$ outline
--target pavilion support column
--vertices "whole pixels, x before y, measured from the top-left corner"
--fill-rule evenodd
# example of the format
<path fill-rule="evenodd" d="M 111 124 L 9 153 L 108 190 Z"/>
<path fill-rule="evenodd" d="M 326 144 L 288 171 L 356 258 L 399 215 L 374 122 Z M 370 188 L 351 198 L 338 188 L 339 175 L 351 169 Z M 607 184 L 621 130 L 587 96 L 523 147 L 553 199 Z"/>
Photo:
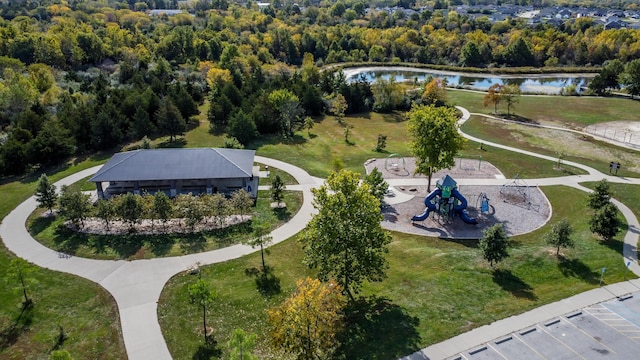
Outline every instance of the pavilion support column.
<path fill-rule="evenodd" d="M 212 184 L 212 179 L 207 179 L 206 182 L 206 192 L 209 196 L 210 195 L 213 193 Z"/>
<path fill-rule="evenodd" d="M 104 190 L 103 192 L 102 183 L 100 182 L 96 182 L 96 185 L 98 197 L 100 199 L 105 199 Z"/>
<path fill-rule="evenodd" d="M 177 194 L 176 186 L 176 182 L 175 180 L 171 180 L 170 183 L 170 197 L 174 198 Z"/>
<path fill-rule="evenodd" d="M 139 183 L 138 181 L 134 181 L 133 186 L 134 184 L 134 194 L 139 195 L 140 195 L 140 188 Z"/>

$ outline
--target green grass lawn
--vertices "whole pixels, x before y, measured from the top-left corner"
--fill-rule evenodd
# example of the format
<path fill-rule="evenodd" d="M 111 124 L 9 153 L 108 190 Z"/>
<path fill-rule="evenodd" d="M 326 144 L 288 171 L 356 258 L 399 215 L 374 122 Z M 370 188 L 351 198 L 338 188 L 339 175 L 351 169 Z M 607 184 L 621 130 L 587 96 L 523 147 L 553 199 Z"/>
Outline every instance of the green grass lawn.
<path fill-rule="evenodd" d="M 213 250 L 239 243 L 250 238 L 253 230 L 251 221 L 246 222 L 219 230 L 194 234 L 139 235 L 121 236 L 91 235 L 79 233 L 68 229 L 62 225 L 63 219 L 56 217 L 41 217 L 45 210 L 41 209 L 33 213 L 28 222 L 28 227 L 33 237 L 47 247 L 69 254 L 87 258 L 108 259 L 112 260 L 123 259 L 131 260 L 170 256 L 176 256 Z M 272 209 L 270 205 L 271 199 L 268 191 L 259 191 L 257 205 L 252 214 L 263 219 L 274 229 L 293 217 L 300 208 L 302 203 L 302 192 L 284 191 L 284 201 L 288 207 L 280 209 Z M 163 226 L 158 223 L 158 227 Z"/>
<path fill-rule="evenodd" d="M 68 350 L 74 359 L 127 359 L 120 328 L 118 311 L 115 302 L 108 292 L 93 282 L 71 275 L 40 268 L 36 268 L 33 277 L 37 280 L 37 284 L 30 287 L 29 292 L 34 299 L 34 308 L 21 314 L 21 292 L 12 290 L 17 282 L 6 274 L 8 265 L 14 257 L 4 246 L 0 246 L 0 281 L 3 285 L 0 294 L 0 359 L 47 359 L 49 352 L 57 345 L 60 325 L 68 338 L 58 348 Z M 0 220 L 4 218 L 13 208 L 33 194 L 40 174 L 35 174 L 26 177 L 5 179 L 0 186 Z M 105 162 L 111 154 L 104 154 L 76 161 L 52 170 L 47 174 L 53 182 L 76 172 Z"/>
<path fill-rule="evenodd" d="M 562 249 L 563 258 L 556 258 L 554 250 L 545 245 L 541 239 L 550 226 L 512 239 L 511 256 L 493 272 L 481 257 L 475 241 L 454 241 L 396 233 L 390 246 L 388 278 L 380 283 L 365 284 L 361 295 L 369 299 L 358 303 L 362 316 L 349 325 L 349 343 L 341 350 L 347 358 L 385 359 L 396 358 L 474 328 L 584 291 L 598 286 L 600 269 L 606 267 L 605 284 L 623 280 L 625 268 L 620 256 L 622 249 L 621 235 L 606 244 L 592 236 L 587 225 L 586 193 L 562 186 L 542 188 L 554 207 L 552 223 L 566 217 L 574 228 L 575 249 Z M 266 309 L 281 302 L 293 289 L 296 279 L 314 274 L 302 265 L 302 250 L 297 242 L 291 239 L 272 248 L 267 260 L 279 289 L 268 296 L 261 295 L 254 277 L 247 275 L 247 269 L 259 268 L 260 254 L 254 254 L 235 260 L 207 267 L 204 276 L 219 294 L 209 313 L 215 337 L 224 356 L 224 345 L 235 327 L 258 334 L 258 354 L 261 359 L 278 359 L 283 357 L 268 347 L 266 331 Z M 203 342 L 196 331 L 201 319 L 198 309 L 188 303 L 186 287 L 195 281 L 195 276 L 180 274 L 170 280 L 163 291 L 159 304 L 159 318 L 169 348 L 175 359 L 191 359 Z"/>
<path fill-rule="evenodd" d="M 611 98 L 563 96 L 521 96 L 519 102 L 512 107 L 511 113 L 537 122 L 552 122 L 574 128 L 580 128 L 590 125 L 604 122 L 621 120 L 640 121 L 640 102 L 628 99 L 611 97 Z M 448 104 L 459 105 L 466 108 L 471 112 L 493 114 L 493 105 L 483 107 L 483 100 L 485 93 L 456 90 L 448 90 Z M 500 104 L 497 111 L 504 116 L 507 112 L 506 104 Z"/>
<path fill-rule="evenodd" d="M 609 173 L 609 162 L 613 160 L 626 164 L 619 171 L 619 176 L 628 176 L 639 177 L 640 173 L 633 170 L 640 169 L 640 152 L 618 147 L 611 144 L 590 139 L 585 140 L 575 135 L 567 134 L 558 130 L 541 129 L 517 124 L 507 123 L 478 116 L 472 116 L 462 127 L 463 131 L 475 137 L 502 144 L 556 157 L 561 151 L 566 155 L 565 160 L 581 163 L 592 167 L 604 173 Z M 523 155 L 512 156 L 514 159 Z"/>

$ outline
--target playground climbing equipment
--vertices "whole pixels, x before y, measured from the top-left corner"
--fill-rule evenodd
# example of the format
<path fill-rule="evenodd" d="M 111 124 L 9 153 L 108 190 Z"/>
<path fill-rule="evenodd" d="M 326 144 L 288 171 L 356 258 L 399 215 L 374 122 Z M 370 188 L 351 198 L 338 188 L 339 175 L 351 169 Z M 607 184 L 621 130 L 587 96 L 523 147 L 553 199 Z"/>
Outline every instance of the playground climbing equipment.
<path fill-rule="evenodd" d="M 474 218 L 469 217 L 466 209 L 468 204 L 467 200 L 461 195 L 457 189 L 457 183 L 448 175 L 446 175 L 436 182 L 436 188 L 425 198 L 424 202 L 426 207 L 423 213 L 412 217 L 412 221 L 423 221 L 428 218 L 430 213 L 438 214 L 440 218 L 447 221 L 457 214 L 465 223 L 472 224 L 476 224 L 479 222 Z"/>
<path fill-rule="evenodd" d="M 517 174 L 513 179 L 503 185 L 500 191 L 504 202 L 507 203 L 525 208 L 530 210 L 539 211 L 540 205 L 532 201 L 532 198 L 530 192 L 531 187 Z"/>

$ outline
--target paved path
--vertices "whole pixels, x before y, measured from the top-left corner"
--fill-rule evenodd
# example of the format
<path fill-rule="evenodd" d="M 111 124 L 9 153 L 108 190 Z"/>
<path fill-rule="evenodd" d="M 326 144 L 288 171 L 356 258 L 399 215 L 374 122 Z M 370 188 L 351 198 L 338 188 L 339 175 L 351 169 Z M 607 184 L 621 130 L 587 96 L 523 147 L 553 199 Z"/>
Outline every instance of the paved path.
<path fill-rule="evenodd" d="M 78 275 L 98 283 L 110 292 L 117 302 L 125 345 L 129 359 L 170 359 L 171 357 L 161 332 L 157 317 L 157 302 L 164 286 L 170 277 L 187 269 L 198 263 L 205 265 L 237 258 L 258 250 L 244 245 L 238 245 L 203 253 L 176 257 L 131 261 L 111 261 L 84 259 L 62 254 L 43 246 L 32 238 L 24 226 L 27 218 L 35 209 L 37 205 L 35 198 L 31 197 L 13 210 L 0 225 L 0 234 L 9 250 L 21 257 L 39 266 Z M 499 321 L 434 345 L 407 357 L 407 359 L 442 358 L 445 354 L 458 352 L 482 342 L 484 338 L 489 337 L 487 341 L 504 334 L 512 328 L 526 326 L 526 322 L 539 321 L 549 314 L 562 313 L 580 308 L 586 302 L 594 303 L 607 296 L 602 289 L 596 289 L 514 317 Z M 300 183 L 288 189 L 302 191 L 304 200 L 300 211 L 288 222 L 271 233 L 274 244 L 293 236 L 304 228 L 315 212 L 312 203 L 311 188 L 318 186 L 324 180 L 310 176 L 305 170 L 280 161 L 257 156 L 255 161 L 288 172 Z M 588 175 L 525 180 L 532 185 L 566 185 L 589 191 L 577 183 L 588 181 L 597 181 L 605 178 L 612 182 L 640 184 L 640 179 L 628 179 L 606 175 L 581 164 L 565 161 L 569 165 L 584 169 Z M 625 262 L 631 262 L 630 270 L 640 275 L 636 249 L 640 224 L 627 207 L 614 200 L 629 223 L 629 230 L 625 236 L 623 254 Z M 555 162 L 556 158 L 492 143 L 463 134 L 467 138 L 493 146 Z M 71 184 L 96 172 L 101 166 L 97 166 L 72 175 L 56 183 L 57 187 Z M 509 179 L 459 179 L 459 185 L 502 185 Z M 392 185 L 404 185 L 403 181 L 411 181 L 411 185 L 418 185 L 427 179 L 396 179 L 388 181 Z M 624 283 L 609 286 L 611 293 L 626 291 Z M 471 116 L 467 109 L 459 108 L 463 114 L 461 124 Z"/>
<path fill-rule="evenodd" d="M 549 304 L 540 307 L 524 313 L 504 319 L 495 322 L 472 330 L 428 347 L 401 359 L 405 360 L 445 359 L 459 354 L 464 351 L 511 333 L 530 327 L 542 321 L 556 317 L 599 303 L 636 292 L 640 289 L 640 278 L 635 280 L 618 283 L 595 289 Z M 587 171 L 589 175 L 582 175 L 552 178 L 530 179 L 524 180 L 531 185 L 564 185 L 573 187 L 586 192 L 593 191 L 578 183 L 606 179 L 611 182 L 633 184 L 640 185 L 640 179 L 631 179 L 607 175 L 585 165 L 564 161 L 564 163 Z M 636 217 L 629 208 L 613 198 L 614 203 L 622 213 L 629 225 L 629 229 L 625 235 L 623 247 L 623 261 L 629 264 L 629 270 L 640 277 L 640 265 L 638 264 L 637 247 L 640 231 L 640 225 Z M 490 142 L 470 136 L 460 131 L 463 136 L 471 140 L 507 150 L 556 162 L 557 158 L 551 157 Z M 501 179 L 459 179 L 458 184 L 463 185 L 502 185 L 510 180 Z M 465 108 L 457 107 L 463 114 L 459 122 L 463 124 L 471 115 Z M 422 180 L 426 186 L 426 179 L 414 179 L 414 185 L 417 180 Z M 388 180 L 390 184 L 397 183 L 393 180 Z"/>
<path fill-rule="evenodd" d="M 208 252 L 183 256 L 132 261 L 110 261 L 86 259 L 65 255 L 45 247 L 31 237 L 24 225 L 28 216 L 37 208 L 36 198 L 31 197 L 13 210 L 0 225 L 0 234 L 8 249 L 17 255 L 39 266 L 80 276 L 98 283 L 112 294 L 118 306 L 123 337 L 129 360 L 148 359 L 158 360 L 172 359 L 160 329 L 157 317 L 157 304 L 161 292 L 165 284 L 172 276 L 185 270 L 197 263 L 205 265 L 234 259 L 259 250 L 243 245 L 236 245 Z M 274 244 L 289 238 L 302 230 L 315 212 L 312 203 L 311 188 L 318 185 L 318 180 L 300 168 L 277 160 L 256 156 L 255 161 L 280 169 L 292 175 L 299 184 L 287 188 L 303 191 L 303 203 L 301 208 L 293 218 L 271 233 Z M 68 177 L 54 184 L 59 188 L 63 185 L 69 185 L 96 172 L 102 166 L 96 166 Z"/>

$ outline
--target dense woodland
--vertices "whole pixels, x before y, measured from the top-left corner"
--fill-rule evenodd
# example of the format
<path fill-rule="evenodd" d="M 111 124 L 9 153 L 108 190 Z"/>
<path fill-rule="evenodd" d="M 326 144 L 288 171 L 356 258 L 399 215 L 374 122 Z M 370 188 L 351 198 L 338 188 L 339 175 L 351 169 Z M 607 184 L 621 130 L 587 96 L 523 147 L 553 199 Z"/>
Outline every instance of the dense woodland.
<path fill-rule="evenodd" d="M 608 69 L 618 75 L 602 84 L 601 93 L 619 87 L 617 80 L 626 68 L 618 66 L 640 58 L 640 32 L 629 29 L 606 30 L 589 18 L 573 19 L 558 27 L 543 24 L 533 27 L 518 19 L 492 23 L 485 17 L 474 19 L 446 10 L 449 5 L 484 1 L 381 1 L 367 4 L 362 0 L 313 3 L 307 0 L 298 5 L 290 1 L 277 1 L 262 10 L 254 3 L 239 4 L 221 0 L 193 2 L 188 14 L 151 16 L 149 9 L 177 7 L 177 1 L 22 1 L 0 2 L 0 175 L 15 175 L 60 162 L 72 156 L 113 149 L 125 142 L 163 135 L 173 138 L 186 130 L 190 118 L 199 113 L 199 105 L 209 102 L 206 109 L 212 132 L 225 132 L 245 145 L 261 134 L 279 134 L 288 138 L 305 124 L 305 117 L 332 111 L 331 102 L 340 94 L 346 101 L 346 112 L 383 111 L 409 107 L 415 99 L 406 94 L 392 101 L 383 98 L 396 84 L 369 84 L 362 80 L 348 83 L 342 75 L 320 69 L 342 62 L 398 62 L 494 69 L 509 67 L 565 67 L 598 69 L 615 61 Z M 428 9 L 407 17 L 404 12 L 369 11 L 375 5 L 392 5 L 415 8 L 426 5 Z M 629 2 L 599 2 L 622 7 L 638 6 Z M 573 1 L 564 3 L 589 5 L 593 3 Z"/>

